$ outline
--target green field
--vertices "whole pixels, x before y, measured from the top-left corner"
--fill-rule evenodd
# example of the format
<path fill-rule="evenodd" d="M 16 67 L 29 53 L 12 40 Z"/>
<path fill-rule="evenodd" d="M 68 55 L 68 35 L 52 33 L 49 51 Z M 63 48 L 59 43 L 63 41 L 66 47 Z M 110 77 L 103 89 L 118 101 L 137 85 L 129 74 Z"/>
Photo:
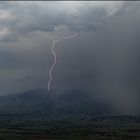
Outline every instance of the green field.
<path fill-rule="evenodd" d="M 8 126 L 8 125 L 0 129 L 0 140 L 51 140 L 58 140 L 56 139 L 63 140 L 69 139 L 72 140 L 96 140 L 100 139 L 111 140 L 119 140 L 123 139 L 128 140 L 140 140 L 140 124 L 135 123 L 131 123 L 119 121 L 109 120 L 88 121 L 68 120 L 65 120 L 61 121 L 52 121 L 28 122 L 13 124 Z"/>

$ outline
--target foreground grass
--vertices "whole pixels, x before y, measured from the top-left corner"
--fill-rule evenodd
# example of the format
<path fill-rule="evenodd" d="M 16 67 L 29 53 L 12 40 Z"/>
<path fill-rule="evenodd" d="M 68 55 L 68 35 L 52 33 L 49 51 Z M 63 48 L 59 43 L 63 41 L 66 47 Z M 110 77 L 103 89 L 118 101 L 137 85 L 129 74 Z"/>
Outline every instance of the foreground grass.
<path fill-rule="evenodd" d="M 135 124 L 127 125 L 129 124 L 121 125 L 113 125 L 107 124 L 109 125 L 93 124 L 68 124 L 70 123 L 65 124 L 61 123 L 59 124 L 55 123 L 49 126 L 44 122 L 44 125 L 38 123 L 26 125 L 17 126 L 12 128 L 13 127 L 5 128 L 0 128 L 0 140 L 59 140 L 64 140 L 68 139 L 73 140 L 96 140 L 100 139 L 110 140 L 119 140 L 123 139 L 130 140 L 140 140 L 140 126 L 139 124 Z"/>

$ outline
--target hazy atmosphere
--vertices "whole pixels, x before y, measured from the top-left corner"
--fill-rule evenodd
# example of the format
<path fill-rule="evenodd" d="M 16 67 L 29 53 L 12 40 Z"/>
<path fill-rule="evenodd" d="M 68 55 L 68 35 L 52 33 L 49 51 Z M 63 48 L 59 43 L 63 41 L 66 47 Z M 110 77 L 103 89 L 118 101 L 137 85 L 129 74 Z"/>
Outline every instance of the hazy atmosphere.
<path fill-rule="evenodd" d="M 62 40 L 56 44 L 54 49 L 57 56 L 57 62 L 52 73 L 53 77 L 50 87 L 50 94 L 56 93 L 57 94 L 71 90 L 83 91 L 92 95 L 95 100 L 100 101 L 108 102 L 119 112 L 136 114 L 139 113 L 140 99 L 140 68 L 139 64 L 140 60 L 140 17 L 140 2 L 107 1 L 101 2 L 92 1 L 88 2 L 84 1 L 70 1 L 26 2 L 15 2 L 7 1 L 5 2 L 0 2 L 0 95 L 4 95 L 23 92 L 27 90 L 41 88 L 46 88 L 50 77 L 49 72 L 54 61 L 51 49 L 53 41 L 58 40 L 65 36 L 69 36 L 78 33 L 77 37 L 64 40 Z"/>

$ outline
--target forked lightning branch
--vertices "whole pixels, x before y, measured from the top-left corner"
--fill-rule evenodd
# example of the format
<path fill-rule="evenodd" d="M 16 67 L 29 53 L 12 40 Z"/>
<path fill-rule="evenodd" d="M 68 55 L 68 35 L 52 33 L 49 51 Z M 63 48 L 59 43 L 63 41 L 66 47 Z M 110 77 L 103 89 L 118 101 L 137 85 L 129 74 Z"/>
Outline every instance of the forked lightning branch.
<path fill-rule="evenodd" d="M 61 37 L 60 39 L 56 40 L 55 39 L 52 43 L 51 50 L 52 56 L 53 54 L 54 61 L 49 72 L 49 76 L 50 76 L 48 83 L 48 91 L 50 91 L 50 88 L 53 77 L 53 73 L 52 75 L 54 69 L 57 62 L 57 57 L 54 49 L 57 43 L 58 43 L 63 40 L 67 40 L 72 38 L 76 38 L 79 33 L 78 32 L 73 35 Z"/>

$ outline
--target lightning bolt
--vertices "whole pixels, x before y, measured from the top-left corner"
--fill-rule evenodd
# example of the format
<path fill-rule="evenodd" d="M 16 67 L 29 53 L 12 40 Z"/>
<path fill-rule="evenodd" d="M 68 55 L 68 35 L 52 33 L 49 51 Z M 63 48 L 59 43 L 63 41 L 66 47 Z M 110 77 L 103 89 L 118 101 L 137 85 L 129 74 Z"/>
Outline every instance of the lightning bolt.
<path fill-rule="evenodd" d="M 53 77 L 52 73 L 57 62 L 57 57 L 54 49 L 56 45 L 56 43 L 57 43 L 63 40 L 68 40 L 72 38 L 76 38 L 79 33 L 78 32 L 73 35 L 61 37 L 60 39 L 55 40 L 52 42 L 51 51 L 52 54 L 54 59 L 54 63 L 53 63 L 49 72 L 50 80 L 49 78 L 48 85 L 48 91 L 50 91 L 50 88 L 51 82 L 53 78 Z"/>

